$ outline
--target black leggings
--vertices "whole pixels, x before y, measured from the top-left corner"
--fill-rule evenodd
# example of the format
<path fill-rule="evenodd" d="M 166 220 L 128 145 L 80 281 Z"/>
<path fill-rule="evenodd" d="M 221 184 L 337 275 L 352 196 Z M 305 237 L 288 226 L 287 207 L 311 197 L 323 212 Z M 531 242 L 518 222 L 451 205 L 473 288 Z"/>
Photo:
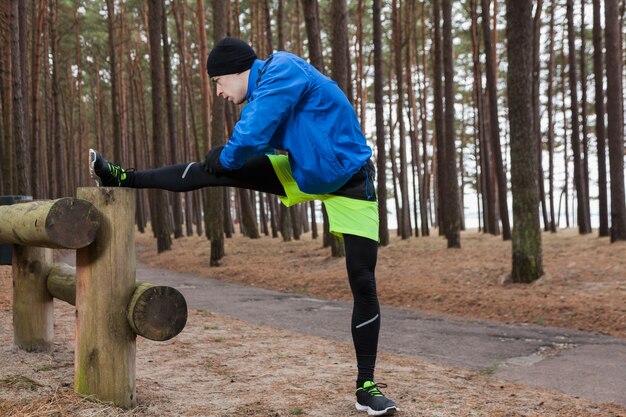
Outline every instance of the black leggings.
<path fill-rule="evenodd" d="M 373 380 L 380 324 L 380 310 L 376 292 L 375 273 L 378 243 L 370 239 L 354 235 L 344 234 L 347 273 L 354 300 L 351 327 L 351 331 L 356 352 L 358 370 L 357 387 L 367 380 Z M 205 171 L 202 163 L 178 164 L 152 170 L 134 172 L 129 177 L 129 187 L 138 188 L 156 188 L 179 192 L 183 192 L 211 186 L 228 186 L 248 189 L 285 196 L 285 192 L 268 157 L 261 156 L 250 159 L 242 168 L 228 171 L 220 175 L 210 174 Z"/>

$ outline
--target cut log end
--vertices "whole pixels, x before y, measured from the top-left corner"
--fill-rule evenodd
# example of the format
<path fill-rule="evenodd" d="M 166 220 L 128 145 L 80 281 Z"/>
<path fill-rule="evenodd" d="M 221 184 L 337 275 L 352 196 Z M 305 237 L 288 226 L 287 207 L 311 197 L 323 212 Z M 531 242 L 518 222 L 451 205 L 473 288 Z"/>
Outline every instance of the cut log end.
<path fill-rule="evenodd" d="M 51 208 L 46 220 L 45 228 L 51 241 L 57 243 L 59 247 L 74 249 L 82 248 L 93 242 L 95 238 L 100 225 L 100 212 L 89 202 L 84 200 L 72 198 L 61 198 L 55 202 Z"/>
<path fill-rule="evenodd" d="M 168 340 L 179 334 L 183 329 L 187 320 L 187 304 L 182 294 L 174 288 L 166 286 L 159 286 L 143 283 L 137 287 L 128 308 L 128 322 L 135 333 L 151 340 L 158 341 Z"/>

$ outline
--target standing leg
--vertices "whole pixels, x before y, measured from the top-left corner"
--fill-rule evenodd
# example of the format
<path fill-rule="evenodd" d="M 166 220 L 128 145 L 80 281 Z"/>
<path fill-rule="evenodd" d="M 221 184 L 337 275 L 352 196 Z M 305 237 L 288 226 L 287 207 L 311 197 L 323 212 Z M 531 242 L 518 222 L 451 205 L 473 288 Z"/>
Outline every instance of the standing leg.
<path fill-rule="evenodd" d="M 356 406 L 357 411 L 365 411 L 370 415 L 383 416 L 395 414 L 398 408 L 394 402 L 386 397 L 379 389 L 387 386 L 383 384 L 374 383 L 374 370 L 376 362 L 377 349 L 380 326 L 380 309 L 376 292 L 375 269 L 377 258 L 377 241 L 367 238 L 348 234 L 344 234 L 347 267 L 350 284 L 354 299 L 354 304 L 351 328 L 357 359 L 358 370 L 356 395 L 357 399 Z"/>
<path fill-rule="evenodd" d="M 373 381 L 376 361 L 378 340 L 380 325 L 380 309 L 376 292 L 375 271 L 377 256 L 378 243 L 373 240 L 359 236 L 344 234 L 347 272 L 354 300 L 351 329 L 356 352 L 358 370 L 357 387 L 362 386 L 365 381 Z"/>

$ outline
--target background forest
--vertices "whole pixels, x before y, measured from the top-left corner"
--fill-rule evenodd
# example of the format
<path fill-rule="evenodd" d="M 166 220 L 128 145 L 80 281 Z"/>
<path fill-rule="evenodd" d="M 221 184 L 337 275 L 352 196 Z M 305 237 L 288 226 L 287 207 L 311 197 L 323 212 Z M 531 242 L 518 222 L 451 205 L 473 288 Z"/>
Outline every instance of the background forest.
<path fill-rule="evenodd" d="M 147 1 L 7 0 L 0 5 L 0 195 L 32 195 L 35 199 L 74 196 L 76 187 L 91 185 L 87 168 L 87 149 L 92 146 L 123 166 L 143 169 L 203 158 L 209 147 L 225 143 L 241 109 L 216 98 L 204 66 L 213 43 L 227 35 L 248 40 L 262 60 L 276 49 L 300 54 L 339 84 L 354 105 L 377 162 L 382 245 L 388 244 L 390 228 L 404 239 L 438 233 L 447 239 L 449 247 L 461 247 L 460 233 L 466 226 L 513 241 L 513 281 L 532 281 L 541 275 L 541 230 L 556 232 L 559 227 L 577 227 L 581 234 L 596 232 L 613 240 L 626 240 L 626 212 L 624 190 L 624 0 L 466 0 L 462 1 L 362 0 L 151 0 Z M 284 208 L 274 196 L 241 190 L 207 189 L 184 194 L 138 191 L 137 226 L 142 232 L 150 221 L 160 252 L 169 249 L 172 237 L 204 233 L 211 242 L 211 263 L 215 266 L 224 255 L 224 239 L 238 230 L 252 238 L 267 235 L 297 240 L 302 233 L 320 234 L 335 256 L 341 256 L 342 244 L 323 232 L 324 216 L 320 203 Z"/>

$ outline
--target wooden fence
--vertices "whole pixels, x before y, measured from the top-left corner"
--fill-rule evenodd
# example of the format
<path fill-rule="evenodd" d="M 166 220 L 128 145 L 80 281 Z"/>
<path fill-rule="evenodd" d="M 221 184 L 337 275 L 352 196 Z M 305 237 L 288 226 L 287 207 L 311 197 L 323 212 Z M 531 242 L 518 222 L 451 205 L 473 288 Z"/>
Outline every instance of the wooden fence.
<path fill-rule="evenodd" d="M 30 351 L 44 351 L 50 348 L 53 336 L 53 297 L 76 306 L 76 332 L 74 357 L 74 387 L 76 392 L 124 408 L 136 407 L 135 372 L 136 334 L 154 340 L 167 340 L 179 334 L 186 324 L 187 306 L 184 297 L 174 288 L 136 282 L 135 234 L 135 191 L 131 189 L 85 187 L 78 189 L 77 198 L 62 198 L 57 200 L 35 201 L 0 207 L 0 243 L 13 243 L 13 307 L 14 341 L 19 348 Z M 76 268 L 67 265 L 54 263 L 52 249 L 76 249 Z"/>

